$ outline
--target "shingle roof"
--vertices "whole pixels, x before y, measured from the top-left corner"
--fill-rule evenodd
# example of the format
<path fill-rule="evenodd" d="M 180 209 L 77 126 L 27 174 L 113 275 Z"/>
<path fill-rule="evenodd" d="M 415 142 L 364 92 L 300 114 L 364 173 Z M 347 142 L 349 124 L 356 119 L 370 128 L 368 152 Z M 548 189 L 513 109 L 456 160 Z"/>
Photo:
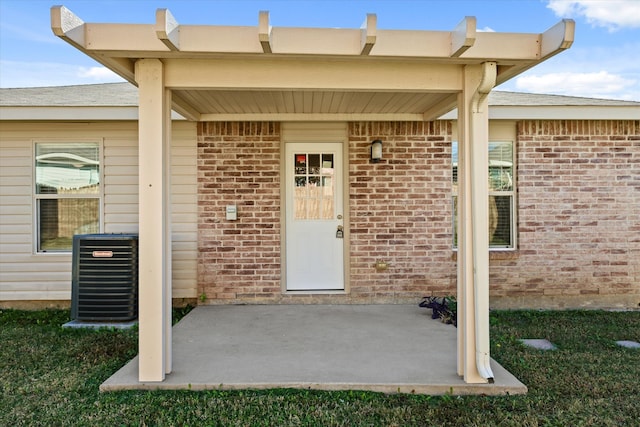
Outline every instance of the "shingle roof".
<path fill-rule="evenodd" d="M 492 91 L 489 96 L 489 105 L 496 106 L 640 106 L 640 102 L 619 100 L 615 100 L 568 96 L 544 94 L 540 94 L 500 91 Z"/>
<path fill-rule="evenodd" d="M 113 107 L 138 106 L 138 89 L 129 83 L 119 83 L 46 87 L 0 89 L 0 106 L 27 107 L 41 107 L 50 106 L 63 107 L 94 106 L 99 107 L 104 106 Z"/>

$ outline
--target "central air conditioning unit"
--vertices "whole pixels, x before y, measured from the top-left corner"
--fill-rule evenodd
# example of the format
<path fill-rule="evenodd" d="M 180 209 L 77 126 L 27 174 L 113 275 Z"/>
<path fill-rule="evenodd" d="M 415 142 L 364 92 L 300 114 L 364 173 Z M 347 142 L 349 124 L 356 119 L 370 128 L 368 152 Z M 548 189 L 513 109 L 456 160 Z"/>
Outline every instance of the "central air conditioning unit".
<path fill-rule="evenodd" d="M 73 320 L 84 321 L 128 321 L 136 319 L 138 315 L 138 234 L 87 234 L 85 235 L 75 235 L 73 239 L 72 266 L 72 299 L 71 316 Z"/>

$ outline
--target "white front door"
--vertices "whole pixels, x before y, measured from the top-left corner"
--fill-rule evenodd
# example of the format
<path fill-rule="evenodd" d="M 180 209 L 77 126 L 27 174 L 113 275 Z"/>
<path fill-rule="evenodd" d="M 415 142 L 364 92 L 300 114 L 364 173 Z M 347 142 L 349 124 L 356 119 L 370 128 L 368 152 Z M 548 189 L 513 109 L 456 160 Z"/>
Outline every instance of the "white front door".
<path fill-rule="evenodd" d="M 287 143 L 286 148 L 286 287 L 288 291 L 340 290 L 344 290 L 344 231 L 342 191 L 342 143 Z"/>

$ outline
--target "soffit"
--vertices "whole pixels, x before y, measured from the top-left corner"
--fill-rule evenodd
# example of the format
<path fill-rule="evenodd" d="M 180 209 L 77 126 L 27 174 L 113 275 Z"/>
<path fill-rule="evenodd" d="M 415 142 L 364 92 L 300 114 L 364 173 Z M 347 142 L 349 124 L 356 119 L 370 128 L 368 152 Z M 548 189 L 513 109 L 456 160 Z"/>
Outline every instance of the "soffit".
<path fill-rule="evenodd" d="M 318 120 L 384 118 L 388 120 L 431 120 L 453 109 L 462 90 L 464 67 L 490 61 L 496 63 L 499 84 L 569 47 L 573 40 L 574 21 L 565 20 L 541 34 L 476 32 L 476 18 L 466 17 L 452 31 L 417 31 L 377 30 L 375 15 L 368 15 L 362 29 L 302 28 L 271 28 L 267 12 L 260 12 L 257 27 L 202 26 L 180 25 L 167 9 L 157 9 L 155 25 L 86 23 L 63 6 L 54 6 L 51 11 L 52 27 L 55 34 L 135 85 L 135 62 L 140 59 L 158 59 L 164 63 L 164 85 L 172 91 L 173 109 L 191 120 L 313 119 Z"/>
<path fill-rule="evenodd" d="M 420 114 L 447 96 L 446 94 L 432 93 L 365 92 L 311 91 L 262 91 L 240 90 L 176 90 L 175 94 L 205 114 L 328 114 Z"/>

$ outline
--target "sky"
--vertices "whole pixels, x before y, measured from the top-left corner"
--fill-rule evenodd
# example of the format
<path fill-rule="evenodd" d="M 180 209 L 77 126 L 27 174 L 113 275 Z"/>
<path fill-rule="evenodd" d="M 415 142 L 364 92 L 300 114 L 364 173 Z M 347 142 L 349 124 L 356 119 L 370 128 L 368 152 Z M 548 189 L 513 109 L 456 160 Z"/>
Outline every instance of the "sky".
<path fill-rule="evenodd" d="M 242 25 L 257 26 L 259 11 L 269 10 L 271 26 L 299 27 L 360 28 L 368 13 L 376 13 L 378 29 L 395 29 L 451 31 L 466 16 L 476 16 L 478 31 L 541 33 L 566 17 L 576 21 L 575 42 L 571 48 L 495 89 L 499 90 L 640 101 L 640 0 L 330 0 L 316 1 L 294 0 L 36 0 L 0 0 L 0 88 L 90 84 L 123 81 L 120 78 L 53 34 L 50 27 L 50 7 L 61 3 L 85 22 L 154 24 L 156 8 L 168 8 L 179 23 L 187 25 Z"/>

